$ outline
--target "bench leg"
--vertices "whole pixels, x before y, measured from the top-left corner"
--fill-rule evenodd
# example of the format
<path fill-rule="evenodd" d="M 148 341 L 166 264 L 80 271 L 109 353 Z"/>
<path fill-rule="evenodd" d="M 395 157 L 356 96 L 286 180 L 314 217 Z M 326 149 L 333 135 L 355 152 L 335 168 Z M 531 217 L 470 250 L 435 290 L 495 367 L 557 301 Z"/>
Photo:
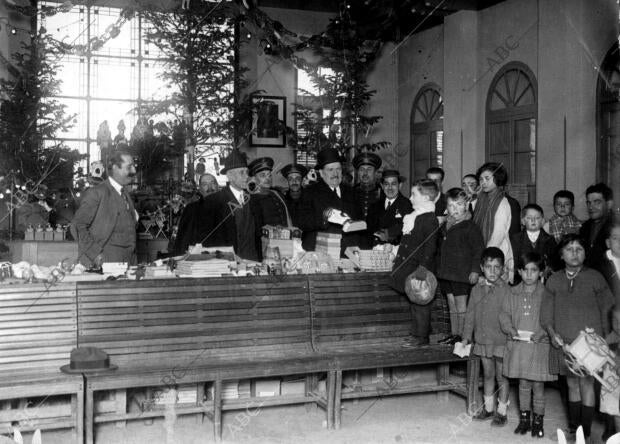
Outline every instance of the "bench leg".
<path fill-rule="evenodd" d="M 342 370 L 337 370 L 335 376 L 335 382 L 334 405 L 334 429 L 340 429 L 341 423 L 341 403 L 342 381 Z"/>
<path fill-rule="evenodd" d="M 115 390 L 115 413 L 125 415 L 127 412 L 127 394 L 125 389 Z M 126 428 L 126 421 L 115 421 L 115 427 L 122 428 Z"/>
<path fill-rule="evenodd" d="M 477 411 L 480 402 L 479 383 L 480 361 L 479 357 L 472 357 L 468 360 L 467 367 L 467 380 L 466 384 L 467 388 L 467 410 L 468 414 L 473 416 Z"/>
<path fill-rule="evenodd" d="M 84 444 L 84 387 L 82 386 L 79 392 L 71 396 L 72 415 L 75 415 L 75 432 L 76 440 L 75 440 L 77 444 Z"/>
<path fill-rule="evenodd" d="M 84 422 L 85 432 L 85 436 L 86 444 L 94 444 L 94 391 L 87 387 L 86 391 L 85 408 Z"/>
<path fill-rule="evenodd" d="M 196 385 L 196 406 L 200 406 L 203 405 L 204 395 L 205 394 L 204 387 L 204 383 L 200 383 Z M 204 423 L 204 419 L 205 415 L 204 413 L 201 413 L 196 416 L 196 422 L 201 424 Z"/>
<path fill-rule="evenodd" d="M 308 398 L 312 393 L 316 394 L 318 391 L 318 378 L 317 374 L 309 374 L 305 376 L 305 393 Z M 312 409 L 317 407 L 317 402 L 309 402 L 304 404 L 307 412 L 308 412 Z"/>
<path fill-rule="evenodd" d="M 213 422 L 214 430 L 214 438 L 216 442 L 221 442 L 222 436 L 222 398 L 221 400 L 222 392 L 222 381 L 217 379 L 214 383 L 214 394 L 213 398 L 214 406 L 214 418 Z"/>
<path fill-rule="evenodd" d="M 449 364 L 439 364 L 437 367 L 437 385 L 444 385 L 448 383 L 449 377 Z M 446 390 L 441 390 L 437 392 L 438 401 L 443 402 L 447 402 L 449 398 L 449 392 Z"/>
<path fill-rule="evenodd" d="M 335 398 L 336 376 L 336 371 L 328 371 L 327 374 L 326 386 L 327 406 L 327 429 L 330 430 L 334 428 L 334 414 Z"/>

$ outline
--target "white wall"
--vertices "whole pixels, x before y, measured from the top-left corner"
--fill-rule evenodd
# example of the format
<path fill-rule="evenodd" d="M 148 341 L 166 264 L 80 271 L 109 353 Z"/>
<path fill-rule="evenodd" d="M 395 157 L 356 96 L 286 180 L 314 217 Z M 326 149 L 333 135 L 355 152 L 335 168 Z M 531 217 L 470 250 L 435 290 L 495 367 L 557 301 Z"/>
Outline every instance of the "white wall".
<path fill-rule="evenodd" d="M 505 63 L 516 61 L 526 64 L 535 75 L 538 87 L 537 182 L 537 200 L 549 215 L 552 211 L 552 195 L 565 185 L 577 195 L 577 215 L 585 218 L 584 189 L 595 181 L 596 161 L 596 98 L 597 66 L 618 35 L 618 8 L 615 0 L 510 0 L 478 12 L 464 11 L 446 17 L 444 24 L 413 36 L 399 51 L 398 90 L 398 125 L 399 143 L 409 146 L 409 114 L 415 95 L 423 84 L 423 71 L 443 88 L 444 110 L 444 163 L 446 171 L 446 186 L 458 185 L 462 174 L 474 171 L 485 159 L 485 110 L 488 91 L 494 76 Z M 444 35 L 439 49 L 430 35 Z M 428 55 L 432 50 L 443 55 L 442 63 Z M 566 149 L 564 142 L 564 122 L 566 118 Z"/>

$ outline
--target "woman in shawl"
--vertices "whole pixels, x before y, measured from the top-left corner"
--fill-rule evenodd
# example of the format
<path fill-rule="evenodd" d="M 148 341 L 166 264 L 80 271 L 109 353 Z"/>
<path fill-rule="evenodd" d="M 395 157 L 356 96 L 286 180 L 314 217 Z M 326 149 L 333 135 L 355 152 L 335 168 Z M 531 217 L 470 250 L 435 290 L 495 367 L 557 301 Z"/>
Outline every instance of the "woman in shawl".
<path fill-rule="evenodd" d="M 480 185 L 480 192 L 475 202 L 473 220 L 481 230 L 486 247 L 497 247 L 504 252 L 506 276 L 510 283 L 513 279 L 513 254 L 509 234 L 511 222 L 511 211 L 509 203 L 500 187 L 502 187 L 507 183 L 508 177 L 505 167 L 501 164 L 493 162 L 489 162 L 482 165 L 478 170 L 476 175 Z"/>

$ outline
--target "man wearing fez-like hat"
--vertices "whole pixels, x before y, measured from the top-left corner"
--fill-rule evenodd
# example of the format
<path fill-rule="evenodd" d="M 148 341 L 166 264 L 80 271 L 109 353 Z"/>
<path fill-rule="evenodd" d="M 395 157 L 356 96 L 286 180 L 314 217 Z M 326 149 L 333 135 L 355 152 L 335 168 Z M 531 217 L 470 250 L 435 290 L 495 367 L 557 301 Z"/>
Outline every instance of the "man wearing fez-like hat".
<path fill-rule="evenodd" d="M 246 154 L 234 149 L 224 162 L 224 167 L 219 174 L 226 174 L 228 181 L 226 187 L 208 197 L 213 200 L 213 230 L 208 234 L 203 242 L 204 246 L 233 246 L 236 254 L 242 258 L 256 261 L 260 260 L 257 242 L 255 221 L 249 205 L 250 195 L 247 191 L 248 179 L 248 168 Z"/>
<path fill-rule="evenodd" d="M 401 187 L 405 179 L 397 170 L 389 169 L 382 172 L 381 185 L 383 192 L 382 198 L 370 206 L 367 218 L 367 231 L 373 238 L 373 244 L 384 243 L 390 243 L 394 245 L 398 245 L 402 234 L 403 220 L 404 216 L 411 213 L 413 209 L 411 202 L 401 192 Z"/>
<path fill-rule="evenodd" d="M 357 183 L 355 186 L 355 195 L 356 201 L 362 210 L 364 219 L 367 217 L 370 206 L 380 199 L 381 195 L 381 188 L 376 181 L 376 171 L 380 168 L 382 161 L 378 155 L 370 152 L 363 152 L 354 157 L 352 163 L 357 172 Z"/>
<path fill-rule="evenodd" d="M 292 164 L 288 164 L 279 172 L 284 176 L 288 183 L 288 190 L 285 194 L 285 200 L 295 227 L 299 216 L 302 200 L 303 193 L 302 184 L 305 177 L 308 173 L 308 169 L 302 165 Z"/>
<path fill-rule="evenodd" d="M 341 245 L 341 256 L 344 256 L 344 249 L 348 246 L 354 246 L 359 245 L 359 235 L 355 232 L 344 233 L 341 225 L 331 223 L 327 220 L 330 210 L 342 212 L 352 220 L 360 220 L 362 216 L 361 210 L 355 200 L 355 195 L 353 189 L 342 183 L 343 174 L 342 167 L 343 161 L 337 149 L 329 148 L 319 152 L 317 156 L 317 164 L 315 169 L 319 171 L 320 180 L 304 189 L 303 208 L 299 218 L 299 226 L 303 231 L 303 248 L 307 251 L 315 251 L 317 233 L 324 232 L 342 234 Z"/>
<path fill-rule="evenodd" d="M 250 205 L 255 219 L 258 239 L 260 239 L 261 232 L 264 225 L 292 226 L 290 215 L 283 196 L 277 191 L 272 188 L 273 180 L 272 173 L 274 162 L 272 158 L 266 157 L 262 157 L 254 160 L 249 164 L 249 170 L 250 180 L 248 188 L 252 195 Z"/>

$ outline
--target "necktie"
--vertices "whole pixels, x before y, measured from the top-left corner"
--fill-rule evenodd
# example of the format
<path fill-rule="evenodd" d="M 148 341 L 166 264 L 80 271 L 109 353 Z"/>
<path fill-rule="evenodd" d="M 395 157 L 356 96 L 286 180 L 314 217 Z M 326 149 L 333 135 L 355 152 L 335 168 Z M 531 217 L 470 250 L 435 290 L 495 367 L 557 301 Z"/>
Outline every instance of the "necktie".
<path fill-rule="evenodd" d="M 392 202 L 390 201 L 386 201 L 385 211 L 387 212 L 390 208 L 392 204 Z"/>
<path fill-rule="evenodd" d="M 333 187 L 333 191 L 338 198 L 340 198 L 340 195 L 338 191 L 338 187 L 335 187 L 334 189 Z"/>
<path fill-rule="evenodd" d="M 130 198 L 125 188 L 121 188 L 121 195 L 126 205 L 126 209 L 129 210 L 131 206 L 130 205 Z"/>

